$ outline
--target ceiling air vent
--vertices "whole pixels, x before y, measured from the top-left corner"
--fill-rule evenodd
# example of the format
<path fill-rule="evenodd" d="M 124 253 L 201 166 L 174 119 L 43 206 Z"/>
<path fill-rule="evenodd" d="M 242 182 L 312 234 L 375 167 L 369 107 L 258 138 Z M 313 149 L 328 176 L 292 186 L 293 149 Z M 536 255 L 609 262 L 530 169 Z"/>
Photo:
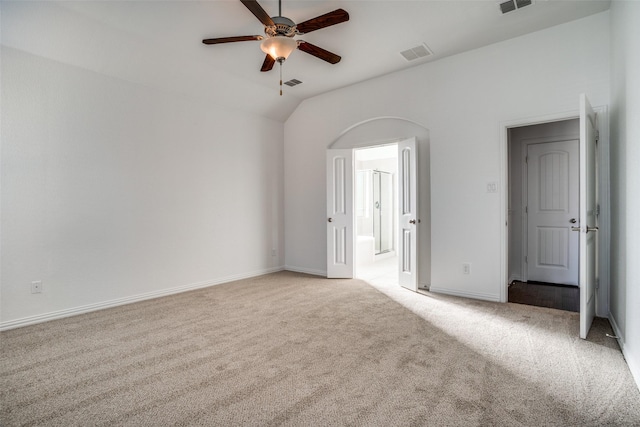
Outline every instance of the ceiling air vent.
<path fill-rule="evenodd" d="M 504 2 L 499 3 L 499 6 L 502 13 L 505 14 L 532 4 L 534 0 L 509 0 Z"/>
<path fill-rule="evenodd" d="M 291 80 L 284 82 L 284 84 L 289 86 L 292 87 L 302 83 L 303 82 L 296 79 L 291 79 Z"/>
<path fill-rule="evenodd" d="M 427 57 L 434 53 L 424 44 L 406 50 L 399 53 L 408 61 L 411 61 Z"/>

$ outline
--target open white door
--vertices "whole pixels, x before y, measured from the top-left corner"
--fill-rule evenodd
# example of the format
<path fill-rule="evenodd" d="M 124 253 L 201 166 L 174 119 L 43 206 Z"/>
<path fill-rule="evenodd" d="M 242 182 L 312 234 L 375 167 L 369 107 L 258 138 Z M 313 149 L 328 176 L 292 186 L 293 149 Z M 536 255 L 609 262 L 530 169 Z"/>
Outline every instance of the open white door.
<path fill-rule="evenodd" d="M 354 278 L 353 241 L 353 149 L 329 149 L 327 155 L 327 278 Z"/>
<path fill-rule="evenodd" d="M 416 292 L 418 287 L 417 262 L 417 240 L 419 219 L 418 215 L 417 172 L 417 153 L 415 137 L 398 142 L 398 187 L 399 193 L 398 204 L 399 212 L 398 216 L 399 220 L 398 245 L 399 277 L 400 285 Z"/>
<path fill-rule="evenodd" d="M 579 209 L 580 226 L 571 228 L 580 233 L 579 243 L 580 247 L 579 273 L 580 293 L 580 337 L 585 340 L 595 315 L 595 299 L 597 243 L 596 238 L 598 228 L 596 224 L 596 143 L 597 137 L 596 116 L 586 96 L 582 94 L 580 98 L 580 195 Z"/>

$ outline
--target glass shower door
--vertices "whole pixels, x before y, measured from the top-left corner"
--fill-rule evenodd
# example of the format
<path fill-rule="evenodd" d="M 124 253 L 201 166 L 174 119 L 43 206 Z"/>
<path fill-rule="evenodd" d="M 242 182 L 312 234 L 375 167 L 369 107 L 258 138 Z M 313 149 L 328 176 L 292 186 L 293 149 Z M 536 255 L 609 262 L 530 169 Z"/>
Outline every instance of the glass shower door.
<path fill-rule="evenodd" d="M 391 173 L 380 171 L 373 171 L 373 205 L 374 209 L 373 222 L 375 245 L 375 254 L 381 254 L 393 250 L 393 234 L 394 230 L 393 223 L 393 217 L 394 213 L 393 204 L 393 178 Z"/>

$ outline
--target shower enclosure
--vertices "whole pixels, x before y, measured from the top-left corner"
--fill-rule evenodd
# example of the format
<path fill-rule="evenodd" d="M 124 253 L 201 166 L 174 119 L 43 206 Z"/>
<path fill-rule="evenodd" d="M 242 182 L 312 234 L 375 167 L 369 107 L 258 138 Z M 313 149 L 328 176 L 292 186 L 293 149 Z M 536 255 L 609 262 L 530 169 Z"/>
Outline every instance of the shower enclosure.
<path fill-rule="evenodd" d="M 376 170 L 372 172 L 373 229 L 373 233 L 375 244 L 375 255 L 393 251 L 393 217 L 394 213 L 393 186 L 393 177 L 391 173 Z"/>
<path fill-rule="evenodd" d="M 357 171 L 356 180 L 356 204 L 357 230 L 358 236 L 373 238 L 374 254 L 377 255 L 394 251 L 394 224 L 395 206 L 394 175 L 388 172 L 368 169 Z"/>

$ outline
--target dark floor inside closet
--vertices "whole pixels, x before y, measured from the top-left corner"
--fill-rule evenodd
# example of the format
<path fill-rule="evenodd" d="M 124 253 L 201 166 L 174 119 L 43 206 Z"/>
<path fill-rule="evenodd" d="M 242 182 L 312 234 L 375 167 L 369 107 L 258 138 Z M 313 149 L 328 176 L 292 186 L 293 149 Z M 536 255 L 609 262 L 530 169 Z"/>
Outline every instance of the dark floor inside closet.
<path fill-rule="evenodd" d="M 508 301 L 510 302 L 557 309 L 576 312 L 579 312 L 579 287 L 575 286 L 564 285 L 536 282 L 520 282 L 516 281 L 509 286 L 508 295 Z"/>

